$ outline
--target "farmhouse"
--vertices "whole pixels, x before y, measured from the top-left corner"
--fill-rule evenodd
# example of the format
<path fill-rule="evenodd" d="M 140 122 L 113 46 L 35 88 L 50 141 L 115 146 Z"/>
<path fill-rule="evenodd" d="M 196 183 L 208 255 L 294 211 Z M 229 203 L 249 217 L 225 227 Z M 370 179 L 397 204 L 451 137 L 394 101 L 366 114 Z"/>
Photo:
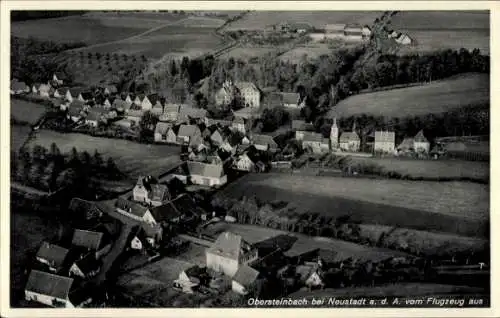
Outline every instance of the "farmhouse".
<path fill-rule="evenodd" d="M 79 292 L 73 288 L 73 279 L 71 278 L 57 275 L 36 270 L 32 270 L 29 276 L 25 289 L 25 299 L 28 301 L 34 301 L 52 307 L 61 307 L 72 308 L 79 307 L 88 302 L 91 298 L 83 293 Z"/>
<path fill-rule="evenodd" d="M 171 123 L 162 122 L 158 122 L 155 128 L 154 137 L 155 142 L 164 143 L 176 143 L 177 141 L 177 136 L 175 132 Z"/>
<path fill-rule="evenodd" d="M 291 108 L 300 108 L 304 106 L 304 101 L 300 101 L 300 95 L 297 93 L 281 93 L 282 104 L 284 107 Z"/>
<path fill-rule="evenodd" d="M 194 108 L 189 105 L 181 105 L 178 116 L 177 121 L 179 123 L 190 123 L 191 120 L 194 120 L 198 122 L 204 122 L 206 118 L 208 112 L 204 109 Z"/>
<path fill-rule="evenodd" d="M 104 243 L 104 238 L 103 240 L 104 235 L 102 232 L 98 232 L 86 230 L 75 229 L 72 240 L 72 246 L 77 247 L 82 249 L 82 250 L 95 252 L 96 258 L 98 258 L 108 252 L 110 248 L 110 244 L 106 245 Z"/>
<path fill-rule="evenodd" d="M 94 253 L 88 253 L 74 262 L 70 268 L 69 273 L 70 276 L 75 276 L 86 279 L 93 277 L 99 273 L 101 265 L 99 260 L 97 260 Z"/>
<path fill-rule="evenodd" d="M 396 42 L 402 45 L 408 45 L 412 43 L 412 39 L 406 34 L 404 33 L 400 33 L 395 39 Z"/>
<path fill-rule="evenodd" d="M 150 176 L 145 176 L 147 177 L 140 176 L 133 190 L 133 200 L 138 202 L 142 202 L 154 206 L 159 206 L 166 203 L 170 200 L 170 194 L 167 186 L 163 184 L 159 184 L 157 180 Z"/>
<path fill-rule="evenodd" d="M 227 181 L 227 177 L 224 172 L 222 164 L 210 164 L 192 161 L 187 161 L 187 167 L 191 182 L 194 184 L 209 186 L 219 186 L 224 185 Z"/>
<path fill-rule="evenodd" d="M 50 97 L 52 86 L 51 88 L 50 84 L 40 84 L 40 85 L 37 89 L 38 92 L 41 97 L 45 97 L 48 98 Z"/>
<path fill-rule="evenodd" d="M 25 82 L 20 82 L 16 79 L 15 79 L 11 81 L 10 90 L 10 94 L 13 95 L 17 95 L 27 93 L 31 92 L 30 91 L 30 89 L 28 85 L 27 86 Z"/>
<path fill-rule="evenodd" d="M 374 151 L 376 152 L 389 153 L 393 153 L 395 148 L 395 134 L 394 132 L 384 131 L 376 131 L 375 134 Z"/>
<path fill-rule="evenodd" d="M 180 105 L 176 104 L 165 104 L 164 108 L 163 113 L 160 117 L 160 121 L 173 122 L 177 121 L 179 115 Z"/>
<path fill-rule="evenodd" d="M 360 149 L 360 139 L 357 133 L 353 131 L 351 132 L 343 132 L 340 137 L 339 140 L 339 146 L 341 150 L 346 151 L 358 152 Z"/>
<path fill-rule="evenodd" d="M 64 74 L 60 72 L 57 72 L 53 74 L 52 81 L 58 85 L 63 85 L 65 80 L 67 79 L 67 76 Z"/>
<path fill-rule="evenodd" d="M 232 279 L 232 290 L 237 293 L 243 295 L 248 294 L 250 290 L 254 287 L 260 274 L 257 270 L 247 265 L 241 265 L 238 269 Z"/>
<path fill-rule="evenodd" d="M 267 135 L 254 134 L 249 137 L 249 139 L 251 144 L 258 150 L 264 151 L 271 150 L 276 150 L 277 148 L 277 144 L 271 136 Z"/>
<path fill-rule="evenodd" d="M 163 114 L 163 107 L 159 99 L 154 105 L 151 110 L 151 112 L 155 115 L 159 117 Z"/>
<path fill-rule="evenodd" d="M 254 170 L 255 168 L 255 164 L 249 157 L 246 153 L 241 155 L 235 160 L 233 164 L 233 168 L 240 171 L 245 171 L 249 172 Z"/>
<path fill-rule="evenodd" d="M 36 260 L 41 263 L 47 265 L 50 271 L 55 272 L 59 272 L 65 264 L 65 262 L 69 252 L 69 250 L 54 244 L 51 244 L 47 242 L 43 242 L 36 255 Z"/>
<path fill-rule="evenodd" d="M 196 147 L 201 143 L 203 142 L 201 134 L 201 132 L 198 126 L 194 125 L 181 125 L 178 132 L 177 137 L 177 143 L 180 144 L 186 144 L 192 147 Z"/>
<path fill-rule="evenodd" d="M 324 140 L 323 136 L 321 134 L 313 132 L 303 132 L 302 144 L 302 148 L 310 150 L 313 153 L 321 153 L 329 150 L 329 142 Z M 325 146 L 326 144 L 326 148 L 325 150 Z"/>
<path fill-rule="evenodd" d="M 221 272 L 230 277 L 234 277 L 241 265 L 245 265 L 257 259 L 258 257 L 258 251 L 248 243 L 244 241 L 241 236 L 230 232 L 222 232 L 212 246 L 206 250 L 206 260 L 207 268 L 211 269 L 217 272 Z"/>

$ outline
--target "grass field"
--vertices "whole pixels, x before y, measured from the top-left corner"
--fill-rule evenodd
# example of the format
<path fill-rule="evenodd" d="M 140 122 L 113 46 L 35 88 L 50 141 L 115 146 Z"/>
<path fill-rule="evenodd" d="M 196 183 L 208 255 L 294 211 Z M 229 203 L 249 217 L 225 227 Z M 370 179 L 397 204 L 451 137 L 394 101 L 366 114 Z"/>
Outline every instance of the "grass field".
<path fill-rule="evenodd" d="M 286 21 L 290 23 L 297 22 L 302 22 L 309 23 L 313 26 L 319 28 L 323 28 L 325 24 L 332 23 L 358 23 L 362 25 L 366 24 L 371 25 L 377 17 L 381 16 L 383 12 L 373 11 L 278 11 L 257 11 L 255 12 L 250 12 L 241 19 L 227 25 L 224 29 L 224 31 L 244 30 L 261 30 L 267 26 L 277 24 Z"/>
<path fill-rule="evenodd" d="M 474 106 L 484 104 L 486 105 L 490 103 L 489 74 L 478 74 L 472 73 L 454 77 L 450 79 L 436 81 L 426 85 L 355 95 L 350 97 L 338 103 L 328 114 L 329 117 L 340 117 L 366 113 L 364 114 L 401 117 L 409 115 L 421 115 L 431 113 L 442 113 L 450 110 L 468 106 Z"/>
<path fill-rule="evenodd" d="M 104 157 L 112 157 L 121 171 L 127 174 L 134 182 L 139 175 L 150 175 L 157 176 L 167 171 L 180 163 L 180 148 L 174 146 L 154 145 L 147 145 L 125 140 L 101 138 L 81 134 L 71 133 L 60 133 L 48 130 L 40 130 L 34 139 L 30 141 L 29 146 L 37 144 L 49 148 L 52 142 L 55 142 L 62 152 L 70 152 L 73 146 L 79 151 L 87 151 L 92 155 L 96 149 Z"/>
<path fill-rule="evenodd" d="M 79 42 L 83 42 L 88 45 L 116 40 L 128 37 L 142 32 L 161 23 L 157 21 L 140 20 L 127 18 L 119 18 L 120 20 L 96 17 L 74 16 L 52 19 L 31 20 L 11 23 L 11 34 L 22 38 L 33 37 L 37 39 L 64 43 Z"/>
<path fill-rule="evenodd" d="M 431 31 L 425 30 L 415 30 L 401 29 L 401 32 L 405 32 L 415 41 L 415 45 L 401 47 L 397 54 L 401 55 L 415 53 L 423 53 L 446 49 L 451 49 L 456 50 L 462 48 L 472 51 L 474 49 L 478 48 L 482 54 L 490 54 L 490 37 L 489 30 L 435 30 Z"/>
<path fill-rule="evenodd" d="M 484 185 L 461 182 L 418 182 L 412 181 L 319 177 L 299 175 L 273 174 L 248 175 L 227 186 L 219 195 L 238 198 L 244 195 L 248 197 L 255 195 L 261 200 L 266 202 L 281 200 L 293 203 L 298 213 L 314 212 L 335 217 L 349 215 L 352 221 L 357 221 L 367 224 L 380 224 L 420 230 L 453 233 L 462 235 L 483 237 L 487 235 L 489 212 L 489 187 Z"/>
<path fill-rule="evenodd" d="M 447 285 L 443 284 L 417 283 L 397 283 L 399 284 L 394 284 L 372 287 L 354 287 L 335 289 L 328 289 L 312 291 L 298 291 L 289 295 L 293 299 L 300 299 L 305 298 L 311 300 L 312 297 L 316 298 L 343 297 L 347 296 L 354 297 L 389 297 L 396 296 L 400 297 L 415 296 L 430 296 L 435 297 L 438 295 L 461 295 L 481 295 L 485 296 L 487 292 L 481 288 L 466 286 Z"/>
<path fill-rule="evenodd" d="M 418 160 L 399 158 L 378 158 L 374 157 L 370 158 L 354 157 L 349 157 L 352 163 L 374 164 L 383 167 L 386 172 L 395 172 L 415 178 L 465 178 L 489 181 L 490 177 L 490 167 L 489 162 L 454 160 Z"/>
<path fill-rule="evenodd" d="M 307 56 L 308 60 L 319 58 L 321 55 L 325 55 L 331 53 L 332 51 L 327 44 L 315 44 L 313 45 L 309 45 L 305 47 L 297 47 L 287 52 L 280 56 L 280 59 L 284 61 L 289 61 L 292 63 L 298 63 L 302 60 L 303 56 Z"/>
<path fill-rule="evenodd" d="M 11 141 L 11 150 L 18 151 L 19 149 L 24 143 L 27 139 L 31 131 L 31 127 L 27 126 L 13 125 L 11 125 L 11 131 L 10 129 L 11 137 L 10 135 Z"/>
<path fill-rule="evenodd" d="M 356 244 L 345 241 L 321 237 L 312 237 L 296 233 L 292 233 L 284 231 L 253 225 L 248 225 L 232 223 L 219 223 L 211 226 L 206 230 L 211 231 L 210 227 L 215 228 L 217 233 L 224 231 L 229 231 L 242 236 L 244 240 L 251 244 L 257 243 L 279 235 L 291 235 L 298 239 L 287 253 L 293 254 L 303 252 L 316 248 L 332 251 L 332 255 L 334 255 L 334 261 L 341 261 L 351 257 L 356 259 L 377 261 L 393 257 L 406 255 L 405 253 L 379 248 L 374 248 Z"/>
<path fill-rule="evenodd" d="M 46 111 L 48 109 L 43 105 L 23 100 L 17 99 L 11 99 L 11 117 L 15 118 L 15 119 L 23 122 L 27 122 L 31 124 L 35 124 Z"/>
<path fill-rule="evenodd" d="M 54 239 L 57 234 L 58 223 L 56 224 L 48 218 L 41 217 L 40 215 L 30 214 L 24 211 L 14 211 L 10 215 L 10 225 L 11 229 L 10 238 L 10 270 L 11 302 L 15 305 L 19 299 L 24 297 L 23 293 L 26 276 L 25 271 L 29 269 L 31 263 L 29 257 L 34 256 L 34 254 L 43 241 Z"/>
<path fill-rule="evenodd" d="M 275 51 L 275 49 L 267 47 L 235 47 L 235 48 L 220 55 L 218 58 L 223 59 L 228 59 L 230 58 L 247 60 L 253 58 L 262 56 L 271 52 Z"/>

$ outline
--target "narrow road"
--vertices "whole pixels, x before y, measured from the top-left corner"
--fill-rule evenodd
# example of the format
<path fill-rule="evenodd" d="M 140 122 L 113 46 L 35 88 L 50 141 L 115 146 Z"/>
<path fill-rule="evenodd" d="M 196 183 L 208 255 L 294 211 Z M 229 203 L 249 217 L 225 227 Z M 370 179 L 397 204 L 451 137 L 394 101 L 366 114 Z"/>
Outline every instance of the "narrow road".
<path fill-rule="evenodd" d="M 189 17 L 183 19 L 172 22 L 167 23 L 150 29 L 139 34 L 134 35 L 130 37 L 123 39 L 100 43 L 95 44 L 83 47 L 72 49 L 65 51 L 66 52 L 73 52 L 84 51 L 86 50 L 104 46 L 114 44 L 116 44 L 129 41 L 146 35 L 161 29 L 165 27 L 175 25 L 189 19 Z"/>

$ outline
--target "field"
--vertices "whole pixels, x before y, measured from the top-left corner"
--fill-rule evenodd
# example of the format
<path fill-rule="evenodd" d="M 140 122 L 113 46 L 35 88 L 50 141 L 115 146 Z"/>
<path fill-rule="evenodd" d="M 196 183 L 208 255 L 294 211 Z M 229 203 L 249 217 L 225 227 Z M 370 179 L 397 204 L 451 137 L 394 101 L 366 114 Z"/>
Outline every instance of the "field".
<path fill-rule="evenodd" d="M 431 113 L 441 113 L 457 108 L 480 105 L 488 105 L 490 101 L 489 82 L 489 75 L 472 73 L 465 75 L 457 76 L 450 79 L 441 80 L 419 86 L 355 95 L 348 98 L 338 103 L 329 113 L 330 117 L 341 117 L 365 113 L 366 114 L 386 116 L 403 117 L 409 115 L 415 116 Z"/>
<path fill-rule="evenodd" d="M 407 33 L 412 39 L 416 40 L 416 46 L 412 46 L 402 49 L 399 53 L 424 52 L 448 48 L 457 49 L 463 47 L 471 50 L 478 47 L 483 53 L 489 54 L 489 27 L 489 15 L 487 11 L 402 11 L 391 18 L 391 27 L 396 30 Z"/>
<path fill-rule="evenodd" d="M 269 53 L 275 51 L 275 49 L 268 47 L 235 47 L 235 48 L 220 55 L 218 58 L 223 59 L 228 59 L 230 58 L 248 60 L 252 58 L 259 57 Z"/>
<path fill-rule="evenodd" d="M 11 139 L 11 150 L 17 151 L 24 143 L 28 137 L 31 131 L 31 127 L 27 126 L 15 125 L 11 125 L 10 137 Z"/>
<path fill-rule="evenodd" d="M 180 163 L 179 152 L 180 154 L 180 148 L 174 146 L 156 145 L 147 145 L 125 140 L 102 138 L 73 133 L 60 133 L 48 130 L 40 130 L 34 139 L 30 141 L 29 146 L 37 144 L 49 148 L 52 142 L 55 142 L 62 152 L 70 152 L 73 146 L 79 151 L 87 151 L 92 155 L 96 149 L 104 158 L 112 157 L 121 171 L 127 174 L 132 180 L 136 180 L 139 175 L 150 175 L 157 176 L 167 171 Z"/>
<path fill-rule="evenodd" d="M 24 122 L 30 123 L 31 124 L 35 124 L 46 111 L 46 107 L 40 104 L 18 99 L 11 99 L 11 116 L 17 120 Z"/>
<path fill-rule="evenodd" d="M 252 225 L 248 225 L 232 223 L 219 223 L 214 225 L 210 225 L 206 230 L 219 233 L 223 231 L 230 231 L 243 237 L 248 243 L 252 244 L 266 240 L 279 235 L 289 235 L 297 238 L 297 240 L 293 245 L 286 253 L 293 255 L 316 248 L 331 251 L 333 256 L 333 261 L 341 261 L 351 257 L 356 259 L 377 261 L 398 256 L 405 256 L 405 253 L 379 248 L 374 248 L 340 240 L 322 237 L 314 237 L 263 227 Z"/>
<path fill-rule="evenodd" d="M 350 157 L 352 163 L 374 164 L 382 167 L 387 171 L 395 172 L 415 178 L 461 178 L 476 179 L 485 181 L 489 181 L 490 177 L 490 167 L 488 162 L 453 160 L 419 160 L 392 158 L 373 158 Z"/>
<path fill-rule="evenodd" d="M 286 21 L 290 23 L 299 22 L 309 23 L 316 28 L 323 28 L 325 24 L 332 23 L 358 23 L 362 25 L 366 24 L 371 25 L 375 19 L 381 16 L 383 12 L 373 11 L 282 11 L 278 12 L 274 11 L 258 11 L 256 12 L 250 12 L 241 19 L 227 25 L 224 29 L 224 31 L 244 30 L 261 30 L 267 26 L 277 24 Z"/>
<path fill-rule="evenodd" d="M 291 299 L 313 298 L 343 297 L 347 296 L 354 297 L 391 297 L 396 296 L 401 297 L 414 296 L 428 296 L 437 297 L 437 295 L 444 295 L 449 296 L 454 295 L 463 297 L 463 295 L 480 295 L 485 296 L 486 291 L 481 288 L 477 288 L 468 286 L 461 286 L 440 284 L 420 283 L 397 283 L 399 284 L 394 284 L 372 287 L 355 287 L 336 289 L 328 289 L 313 291 L 300 291 L 290 294 Z"/>
<path fill-rule="evenodd" d="M 256 195 L 258 199 L 266 202 L 280 200 L 293 203 L 298 213 L 315 212 L 335 217 L 349 215 L 352 221 L 357 221 L 367 224 L 380 224 L 420 230 L 454 233 L 462 235 L 483 237 L 487 235 L 489 212 L 489 186 L 462 182 L 421 182 L 394 180 L 379 180 L 355 178 L 340 178 L 277 174 L 267 174 L 263 175 L 248 175 L 226 187 L 220 195 L 236 198 Z"/>
<path fill-rule="evenodd" d="M 24 211 L 13 211 L 10 215 L 10 225 L 11 229 L 10 240 L 10 251 L 11 255 L 10 259 L 11 301 L 14 307 L 19 299 L 24 297 L 23 292 L 25 281 L 25 270 L 28 270 L 27 266 L 31 264 L 29 257 L 32 257 L 38 248 L 44 240 L 50 240 L 54 238 L 57 233 L 57 228 L 58 224 L 44 217 Z"/>
<path fill-rule="evenodd" d="M 302 59 L 305 54 L 308 60 L 319 58 L 321 55 L 325 55 L 331 53 L 332 51 L 327 44 L 315 44 L 313 45 L 309 45 L 306 47 L 296 47 L 280 56 L 280 59 L 284 61 L 289 61 L 292 63 L 299 63 Z"/>

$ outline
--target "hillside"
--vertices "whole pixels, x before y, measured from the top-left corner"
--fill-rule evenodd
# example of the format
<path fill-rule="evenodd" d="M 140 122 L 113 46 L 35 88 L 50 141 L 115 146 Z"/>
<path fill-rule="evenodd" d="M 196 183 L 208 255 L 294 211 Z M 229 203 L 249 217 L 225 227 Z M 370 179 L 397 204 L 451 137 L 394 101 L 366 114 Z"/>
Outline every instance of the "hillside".
<path fill-rule="evenodd" d="M 409 115 L 422 115 L 430 113 L 442 113 L 454 109 L 465 107 L 481 105 L 489 105 L 489 100 L 490 94 L 489 87 L 490 83 L 488 74 L 470 73 L 452 77 L 448 79 L 435 81 L 431 83 L 418 86 L 361 94 L 352 96 L 340 102 L 328 113 L 328 117 L 345 117 L 358 114 L 368 114 L 376 116 L 388 116 L 401 117 Z"/>

